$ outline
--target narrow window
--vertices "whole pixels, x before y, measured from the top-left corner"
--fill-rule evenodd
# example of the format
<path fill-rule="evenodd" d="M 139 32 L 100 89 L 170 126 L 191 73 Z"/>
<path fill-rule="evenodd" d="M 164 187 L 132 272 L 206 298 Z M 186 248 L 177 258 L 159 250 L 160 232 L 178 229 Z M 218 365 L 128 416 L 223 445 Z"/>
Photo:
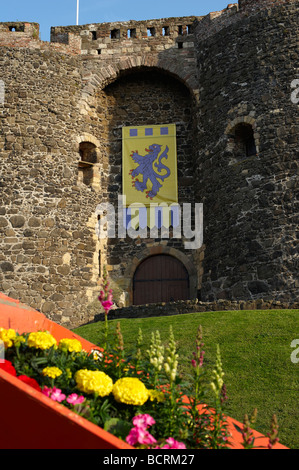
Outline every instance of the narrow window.
<path fill-rule="evenodd" d="M 235 141 L 235 149 L 237 156 L 242 157 L 249 157 L 257 154 L 256 146 L 255 141 L 253 129 L 251 125 L 246 123 L 241 123 L 236 126 L 235 131 L 234 137 Z"/>
<path fill-rule="evenodd" d="M 187 25 L 187 34 L 192 34 L 193 33 L 193 29 L 192 25 Z"/>
<path fill-rule="evenodd" d="M 178 49 L 183 49 L 183 42 L 179 42 L 177 43 L 178 45 Z"/>
<path fill-rule="evenodd" d="M 101 53 L 101 49 L 98 49 L 97 52 L 99 56 Z"/>
<path fill-rule="evenodd" d="M 96 40 L 97 38 L 97 32 L 95 31 L 93 31 L 91 32 L 92 36 L 92 40 Z"/>
<path fill-rule="evenodd" d="M 154 37 L 156 35 L 156 31 L 154 27 L 149 27 L 151 28 L 147 28 L 147 31 L 148 37 Z"/>
<path fill-rule="evenodd" d="M 79 146 L 80 161 L 78 167 L 79 174 L 78 175 L 78 182 L 87 185 L 91 185 L 93 181 L 94 171 L 94 164 L 97 163 L 97 157 L 96 146 L 89 142 L 81 142 Z"/>
<path fill-rule="evenodd" d="M 170 30 L 169 26 L 165 26 L 164 28 L 163 26 L 163 36 L 169 36 L 170 34 Z"/>
<path fill-rule="evenodd" d="M 180 25 L 178 27 L 178 33 L 179 35 L 183 35 L 183 27 L 184 26 Z"/>
<path fill-rule="evenodd" d="M 128 38 L 136 38 L 136 30 L 134 27 L 133 29 L 129 29 L 128 32 Z"/>

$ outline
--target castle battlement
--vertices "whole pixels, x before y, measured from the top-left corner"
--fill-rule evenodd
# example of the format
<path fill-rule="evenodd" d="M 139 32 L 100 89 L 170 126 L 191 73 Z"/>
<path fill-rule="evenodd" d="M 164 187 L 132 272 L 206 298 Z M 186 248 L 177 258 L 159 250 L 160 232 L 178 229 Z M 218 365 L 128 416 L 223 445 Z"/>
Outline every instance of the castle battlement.
<path fill-rule="evenodd" d="M 144 52 L 157 52 L 172 48 L 179 49 L 189 49 L 194 47 L 194 40 L 201 41 L 241 20 L 255 14 L 262 9 L 268 9 L 279 5 L 295 3 L 295 0 L 238 0 L 238 3 L 228 4 L 225 9 L 200 16 L 175 17 L 140 21 L 133 21 L 97 23 L 83 25 L 59 26 L 51 27 L 50 42 L 40 41 L 39 36 L 40 27 L 38 23 L 22 22 L 0 22 L 0 46 L 7 47 L 38 49 L 48 49 L 76 55 L 80 54 L 96 57 L 100 55 L 106 58 L 120 54 Z"/>
<path fill-rule="evenodd" d="M 0 22 L 0 47 L 17 48 L 22 48 L 58 51 L 69 54 L 81 54 L 81 38 L 69 32 L 65 34 L 64 40 L 59 43 L 43 41 L 39 39 L 40 31 L 40 26 L 38 23 L 20 22 Z"/>
<path fill-rule="evenodd" d="M 105 57 L 119 53 L 138 52 L 142 50 L 146 52 L 157 51 L 161 51 L 172 47 L 179 49 L 189 48 L 194 46 L 194 24 L 195 20 L 199 21 L 202 17 L 189 16 L 185 17 L 156 19 L 141 21 L 111 22 L 83 25 L 78 26 L 56 27 L 51 27 L 51 42 L 65 42 L 65 35 L 71 33 L 80 37 L 82 42 L 82 54 L 93 55 L 104 55 Z"/>

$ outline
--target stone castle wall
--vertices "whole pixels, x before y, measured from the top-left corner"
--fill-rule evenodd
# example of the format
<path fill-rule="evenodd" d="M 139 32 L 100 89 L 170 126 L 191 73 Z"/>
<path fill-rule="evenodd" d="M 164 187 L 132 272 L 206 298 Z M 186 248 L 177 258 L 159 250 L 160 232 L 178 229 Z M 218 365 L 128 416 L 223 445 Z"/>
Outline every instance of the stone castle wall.
<path fill-rule="evenodd" d="M 298 129 L 299 119 L 298 108 L 290 100 L 291 84 L 295 77 L 298 58 L 297 36 L 298 2 L 280 2 L 277 8 L 261 10 L 236 22 L 233 27 L 230 21 L 212 36 L 202 39 L 202 28 L 200 23 L 195 31 L 198 41 L 198 52 L 200 95 L 200 137 L 201 147 L 198 157 L 198 189 L 197 198 L 204 203 L 206 230 L 205 270 L 202 292 L 205 300 L 254 298 L 260 296 L 290 300 L 298 295 L 298 261 L 297 254 L 298 202 L 295 195 L 298 190 Z M 256 146 L 256 155 L 246 157 L 237 154 L 234 147 L 233 130 L 240 121 L 252 125 Z M 222 43 L 229 45 L 223 49 Z M 226 242 L 230 238 L 230 247 Z"/>
<path fill-rule="evenodd" d="M 143 259 L 154 254 L 165 253 L 174 256 L 184 264 L 190 275 L 190 298 L 208 301 L 254 301 L 258 298 L 293 303 L 298 295 L 296 237 L 298 210 L 295 199 L 298 143 L 298 108 L 290 100 L 290 88 L 298 55 L 298 2 L 240 2 L 205 17 L 189 17 L 51 28 L 51 44 L 38 40 L 38 25 L 27 23 L 0 23 L 0 77 L 5 83 L 5 101 L 0 106 L 0 144 L 1 160 L 0 183 L 0 290 L 40 310 L 59 323 L 76 325 L 90 320 L 99 309 L 96 301 L 103 266 L 107 264 L 119 307 L 131 304 L 133 272 Z M 102 202 L 115 203 L 121 190 L 121 130 L 122 126 L 162 124 L 175 121 L 177 129 L 179 202 L 204 202 L 204 245 L 201 250 L 184 250 L 183 239 L 98 240 L 95 231 L 97 205 Z M 233 133 L 237 124 L 244 122 L 253 127 L 258 154 L 242 159 L 236 151 Z M 79 151 L 83 141 L 94 148 L 94 163 L 87 168 Z"/>

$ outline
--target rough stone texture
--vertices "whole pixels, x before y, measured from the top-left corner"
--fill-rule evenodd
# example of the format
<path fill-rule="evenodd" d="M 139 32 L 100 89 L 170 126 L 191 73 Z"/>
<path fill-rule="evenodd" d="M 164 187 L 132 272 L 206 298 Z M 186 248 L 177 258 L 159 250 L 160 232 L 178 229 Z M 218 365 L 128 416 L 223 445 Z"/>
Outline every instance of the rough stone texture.
<path fill-rule="evenodd" d="M 298 1 L 241 0 L 221 11 L 204 16 L 59 27 L 51 28 L 51 44 L 39 40 L 39 26 L 34 23 L 0 23 L 0 79 L 5 83 L 5 100 L 0 106 L 0 142 L 1 162 L 0 187 L 0 291 L 40 310 L 59 323 L 75 326 L 90 320 L 98 309 L 95 305 L 103 266 L 107 264 L 118 307 L 132 304 L 132 281 L 135 270 L 143 259 L 154 254 L 165 253 L 180 259 L 190 275 L 190 296 L 194 306 L 197 298 L 207 302 L 225 301 L 229 305 L 254 305 L 258 302 L 279 302 L 283 305 L 294 305 L 298 296 L 298 139 L 299 119 L 298 106 L 291 101 L 291 82 L 298 77 Z M 121 126 L 173 123 L 177 126 L 179 202 L 202 202 L 204 206 L 204 245 L 201 250 L 184 250 L 184 239 L 98 240 L 95 230 L 97 205 L 102 202 L 115 203 L 121 190 Z M 244 156 L 236 144 L 234 131 L 241 122 L 253 129 L 257 155 Z M 84 163 L 80 146 L 83 142 L 93 149 L 93 164 Z"/>
<path fill-rule="evenodd" d="M 235 14 L 236 19 L 233 26 L 229 15 L 221 24 L 221 29 L 211 36 L 205 34 L 206 25 L 199 23 L 195 31 L 198 41 L 198 52 L 200 95 L 200 137 L 201 147 L 198 157 L 198 169 L 199 187 L 197 198 L 204 202 L 205 238 L 205 269 L 202 290 L 202 298 L 209 300 L 225 299 L 274 298 L 287 301 L 298 298 L 298 177 L 298 127 L 299 121 L 298 106 L 294 106 L 290 98 L 290 85 L 296 74 L 294 67 L 298 59 L 297 25 L 298 21 L 298 2 L 278 2 L 279 6 L 271 9 L 253 10 L 253 14 L 240 18 Z M 241 121 L 253 124 L 258 154 L 247 158 L 240 158 L 234 152 L 230 144 L 230 135 L 234 126 Z M 271 7 L 271 2 L 260 2 L 259 6 Z M 245 2 L 253 7 L 259 2 Z M 223 44 L 230 45 L 226 49 Z"/>

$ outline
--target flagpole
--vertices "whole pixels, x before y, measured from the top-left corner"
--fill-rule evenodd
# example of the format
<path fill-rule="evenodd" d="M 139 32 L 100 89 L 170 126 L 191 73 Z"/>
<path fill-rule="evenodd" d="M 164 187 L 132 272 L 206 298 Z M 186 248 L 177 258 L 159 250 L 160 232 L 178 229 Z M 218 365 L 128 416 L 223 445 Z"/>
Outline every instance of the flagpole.
<path fill-rule="evenodd" d="M 78 26 L 79 22 L 79 0 L 77 0 L 77 12 L 76 23 Z"/>

